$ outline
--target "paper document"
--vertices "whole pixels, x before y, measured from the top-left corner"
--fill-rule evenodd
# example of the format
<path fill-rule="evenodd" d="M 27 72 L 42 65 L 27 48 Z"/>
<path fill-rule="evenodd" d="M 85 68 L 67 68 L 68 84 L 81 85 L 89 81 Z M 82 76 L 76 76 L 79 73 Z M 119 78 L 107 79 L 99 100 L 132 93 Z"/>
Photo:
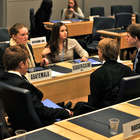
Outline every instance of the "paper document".
<path fill-rule="evenodd" d="M 62 73 L 55 71 L 52 70 L 51 73 L 52 71 L 52 77 L 59 76 L 60 75 L 64 75 L 66 73 Z"/>

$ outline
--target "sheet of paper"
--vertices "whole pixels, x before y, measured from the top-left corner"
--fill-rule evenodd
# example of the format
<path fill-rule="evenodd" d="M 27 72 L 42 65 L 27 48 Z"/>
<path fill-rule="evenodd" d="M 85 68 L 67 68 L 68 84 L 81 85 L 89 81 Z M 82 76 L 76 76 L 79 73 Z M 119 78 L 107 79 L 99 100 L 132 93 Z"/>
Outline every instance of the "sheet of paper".
<path fill-rule="evenodd" d="M 52 70 L 51 73 L 52 71 L 52 77 L 59 76 L 60 75 L 64 75 L 66 73 L 62 73 L 55 71 Z"/>

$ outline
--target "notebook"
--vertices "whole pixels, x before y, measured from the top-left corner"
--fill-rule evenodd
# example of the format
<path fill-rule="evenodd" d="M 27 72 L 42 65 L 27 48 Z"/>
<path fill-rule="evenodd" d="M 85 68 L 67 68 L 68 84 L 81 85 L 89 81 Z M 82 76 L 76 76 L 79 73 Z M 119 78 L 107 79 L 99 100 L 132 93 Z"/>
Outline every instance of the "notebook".
<path fill-rule="evenodd" d="M 59 106 L 50 100 L 48 99 L 45 100 L 44 100 L 41 102 L 45 105 L 44 106 L 55 108 L 63 108 Z M 60 121 L 62 119 L 56 119 L 56 121 Z"/>

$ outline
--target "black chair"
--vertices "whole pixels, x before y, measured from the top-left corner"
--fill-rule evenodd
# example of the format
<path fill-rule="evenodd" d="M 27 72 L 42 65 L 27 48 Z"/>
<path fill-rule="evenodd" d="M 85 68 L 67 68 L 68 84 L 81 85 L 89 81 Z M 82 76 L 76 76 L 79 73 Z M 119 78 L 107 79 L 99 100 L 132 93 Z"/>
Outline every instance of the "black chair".
<path fill-rule="evenodd" d="M 91 7 L 90 10 L 90 16 L 98 15 L 101 16 L 105 16 L 104 11 L 104 7 Z"/>
<path fill-rule="evenodd" d="M 125 12 L 133 14 L 133 9 L 132 5 L 124 5 L 123 8 L 123 12 Z"/>
<path fill-rule="evenodd" d="M 140 23 L 140 14 L 136 14 L 136 23 Z"/>
<path fill-rule="evenodd" d="M 101 39 L 100 37 L 102 36 L 98 33 L 97 34 L 97 30 L 101 30 L 106 29 L 115 28 L 115 18 L 109 17 L 101 16 L 99 17 L 94 17 L 94 20 L 92 33 L 91 37 L 88 38 L 86 42 L 87 46 L 87 50 L 90 51 L 90 50 L 95 51 L 97 51 L 97 46 L 99 42 Z"/>
<path fill-rule="evenodd" d="M 34 109 L 31 98 L 30 93 L 30 91 L 25 89 L 16 87 L 6 84 L 2 82 L 0 82 L 0 97 L 4 105 L 5 109 L 10 121 L 13 131 L 14 131 L 18 129 L 24 129 L 28 131 L 33 130 L 39 128 L 43 126 L 41 122 Z"/>
<path fill-rule="evenodd" d="M 126 77 L 121 80 L 119 91 L 118 97 L 116 101 L 116 103 L 118 103 L 132 99 L 139 97 L 140 97 L 140 75 L 136 75 L 134 76 Z"/>
<path fill-rule="evenodd" d="M 128 27 L 126 26 L 130 26 L 128 25 L 132 24 L 132 14 L 130 13 L 119 13 L 115 14 L 115 16 L 116 21 L 115 26 L 116 28 L 121 27 L 125 29 Z"/>
<path fill-rule="evenodd" d="M 125 13 L 123 12 L 127 13 L 131 13 L 132 14 L 133 13 L 133 9 L 132 5 L 112 5 L 111 8 L 111 14 L 112 16 L 118 13 Z"/>
<path fill-rule="evenodd" d="M 30 38 L 35 37 L 36 37 L 35 33 L 36 27 L 35 28 L 35 23 L 34 19 L 35 21 L 34 16 L 34 9 L 32 8 L 31 7 L 29 15 L 30 25 Z"/>
<path fill-rule="evenodd" d="M 0 42 L 9 41 L 10 41 L 10 35 L 8 33 L 8 29 L 5 27 L 1 27 L 0 30 Z"/>
<path fill-rule="evenodd" d="M 2 101 L 0 98 L 0 140 L 6 138 L 10 137 L 11 135 L 6 122 L 5 117 L 5 109 Z"/>

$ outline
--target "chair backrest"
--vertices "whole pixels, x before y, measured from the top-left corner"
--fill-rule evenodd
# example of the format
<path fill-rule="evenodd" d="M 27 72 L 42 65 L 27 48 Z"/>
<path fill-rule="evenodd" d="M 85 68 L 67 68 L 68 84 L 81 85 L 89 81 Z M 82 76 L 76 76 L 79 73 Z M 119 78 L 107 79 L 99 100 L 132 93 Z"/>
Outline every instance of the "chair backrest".
<path fill-rule="evenodd" d="M 104 16 L 104 7 L 91 7 L 90 10 L 90 16 L 96 15 L 103 16 Z"/>
<path fill-rule="evenodd" d="M 18 129 L 24 129 L 28 131 L 42 127 L 42 124 L 34 109 L 31 98 L 30 91 L 25 89 L 12 86 L 2 82 L 0 82 L 0 97 L 3 103 L 7 114 L 12 125 L 12 127 L 14 131 Z"/>
<path fill-rule="evenodd" d="M 0 140 L 6 138 L 10 137 L 11 136 L 6 122 L 5 117 L 5 109 L 2 101 L 0 98 Z"/>
<path fill-rule="evenodd" d="M 133 9 L 132 5 L 112 5 L 111 8 L 111 15 L 115 15 L 117 13 L 125 13 L 123 12 L 128 13 L 133 13 Z"/>
<path fill-rule="evenodd" d="M 136 14 L 136 23 L 140 23 L 140 14 Z"/>
<path fill-rule="evenodd" d="M 30 36 L 33 37 L 34 37 L 35 31 L 35 27 L 36 29 L 35 24 L 34 13 L 34 9 L 32 8 L 31 7 L 29 15 L 30 23 Z"/>
<path fill-rule="evenodd" d="M 120 85 L 118 97 L 116 101 L 116 103 L 118 103 L 132 99 L 139 97 L 140 97 L 140 75 L 135 75 L 137 76 L 133 76 L 122 78 Z"/>
<path fill-rule="evenodd" d="M 132 24 L 132 14 L 130 13 L 119 13 L 115 14 L 115 16 L 116 21 L 115 26 L 116 28 L 120 27 L 124 27 L 125 28 L 131 24 Z"/>
<path fill-rule="evenodd" d="M 10 41 L 10 35 L 8 33 L 8 29 L 5 27 L 1 27 L 0 30 L 0 42 L 6 41 Z"/>
<path fill-rule="evenodd" d="M 102 16 L 98 17 L 94 17 L 94 20 L 92 34 L 92 42 L 94 40 L 99 41 L 100 40 L 100 36 L 101 36 L 98 32 L 97 34 L 97 30 L 109 29 L 114 28 L 115 28 L 115 18 L 109 17 Z"/>

